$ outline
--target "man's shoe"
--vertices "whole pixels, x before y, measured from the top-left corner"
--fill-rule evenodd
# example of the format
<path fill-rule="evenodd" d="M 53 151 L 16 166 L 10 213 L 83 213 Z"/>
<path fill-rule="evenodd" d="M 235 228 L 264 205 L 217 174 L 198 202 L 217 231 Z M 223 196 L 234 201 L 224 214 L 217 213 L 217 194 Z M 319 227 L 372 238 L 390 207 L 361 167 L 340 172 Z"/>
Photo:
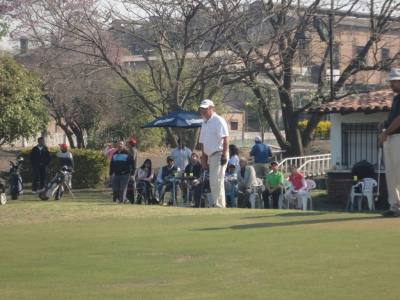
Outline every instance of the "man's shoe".
<path fill-rule="evenodd" d="M 384 217 L 400 217 L 400 211 L 394 211 L 390 210 L 385 212 L 381 215 Z"/>

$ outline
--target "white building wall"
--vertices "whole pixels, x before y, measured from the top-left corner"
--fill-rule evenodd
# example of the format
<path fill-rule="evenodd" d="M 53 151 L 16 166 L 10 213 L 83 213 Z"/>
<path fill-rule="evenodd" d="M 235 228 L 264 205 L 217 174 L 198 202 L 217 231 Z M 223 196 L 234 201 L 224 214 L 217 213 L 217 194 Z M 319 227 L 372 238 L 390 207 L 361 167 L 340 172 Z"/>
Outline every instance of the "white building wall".
<path fill-rule="evenodd" d="M 331 128 L 330 135 L 331 143 L 332 161 L 332 165 L 334 166 L 341 163 L 342 159 L 342 134 L 341 127 L 343 123 L 371 123 L 375 122 L 379 123 L 384 121 L 387 117 L 388 112 L 380 112 L 378 113 L 373 113 L 369 114 L 361 113 L 353 113 L 344 115 L 338 114 L 331 114 Z"/>

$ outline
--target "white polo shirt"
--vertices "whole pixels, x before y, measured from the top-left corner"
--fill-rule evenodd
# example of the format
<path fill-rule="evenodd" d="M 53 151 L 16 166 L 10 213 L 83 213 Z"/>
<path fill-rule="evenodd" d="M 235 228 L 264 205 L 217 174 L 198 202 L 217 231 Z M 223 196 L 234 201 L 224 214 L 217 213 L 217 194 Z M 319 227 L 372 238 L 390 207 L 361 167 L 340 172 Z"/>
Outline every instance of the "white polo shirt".
<path fill-rule="evenodd" d="M 225 120 L 220 116 L 215 113 L 213 113 L 209 120 L 203 121 L 200 133 L 199 142 L 203 144 L 203 150 L 206 155 L 210 155 L 218 151 L 223 151 L 223 142 L 222 138 L 229 136 L 228 126 Z"/>

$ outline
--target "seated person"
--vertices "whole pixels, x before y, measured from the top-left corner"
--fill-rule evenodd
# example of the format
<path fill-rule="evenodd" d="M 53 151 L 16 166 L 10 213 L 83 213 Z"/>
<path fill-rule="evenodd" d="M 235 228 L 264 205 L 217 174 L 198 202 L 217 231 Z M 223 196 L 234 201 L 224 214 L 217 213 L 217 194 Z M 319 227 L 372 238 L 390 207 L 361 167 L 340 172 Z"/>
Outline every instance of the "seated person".
<path fill-rule="evenodd" d="M 236 167 L 234 168 L 239 168 L 239 150 L 237 146 L 233 144 L 230 144 L 229 147 L 229 156 L 228 165 L 233 165 Z"/>
<path fill-rule="evenodd" d="M 297 202 L 296 204 L 296 208 L 298 209 L 302 209 L 303 202 L 305 201 L 307 197 L 307 193 L 306 189 L 307 187 L 304 175 L 302 173 L 298 172 L 297 167 L 294 165 L 290 165 L 289 168 L 290 175 L 288 180 L 291 184 L 291 186 L 290 190 L 286 193 L 285 198 L 286 196 L 289 200 L 289 201 L 293 200 Z"/>
<path fill-rule="evenodd" d="M 190 203 L 192 199 L 186 199 L 188 185 L 190 185 L 189 198 L 193 197 L 194 201 L 198 204 L 200 200 L 201 194 L 201 183 L 200 178 L 203 171 L 199 158 L 198 153 L 191 153 L 189 164 L 185 168 L 184 172 L 185 176 L 190 176 L 194 177 L 188 182 L 184 181 L 181 185 L 183 196 L 188 203 Z"/>
<path fill-rule="evenodd" d="M 225 191 L 227 206 L 230 207 L 237 207 L 237 200 L 236 202 L 237 192 L 238 176 L 236 170 L 236 166 L 233 164 L 228 164 L 227 170 L 225 174 Z"/>
<path fill-rule="evenodd" d="M 263 193 L 264 208 L 278 208 L 279 198 L 284 188 L 284 176 L 282 172 L 278 170 L 278 163 L 273 161 L 270 165 L 271 172 L 265 175 L 265 190 Z M 272 199 L 272 207 L 270 207 L 269 202 L 269 197 L 273 198 Z"/>
<path fill-rule="evenodd" d="M 145 202 L 146 201 L 150 201 L 148 200 L 154 198 L 152 194 L 152 186 L 153 188 L 152 182 L 154 175 L 152 168 L 152 163 L 150 159 L 146 159 L 140 168 L 137 169 L 134 176 L 136 183 L 137 189 L 141 189 L 143 193 Z"/>
<path fill-rule="evenodd" d="M 164 166 L 159 170 L 157 178 L 157 191 L 159 196 L 159 200 L 162 204 L 164 200 L 164 195 L 166 191 L 171 191 L 173 186 L 172 182 L 170 180 L 175 174 L 177 172 L 177 168 L 175 167 L 173 158 L 170 156 L 168 156 L 166 161 L 167 165 Z"/>
<path fill-rule="evenodd" d="M 242 157 L 239 161 L 240 168 L 238 174 L 238 206 L 243 208 L 251 206 L 249 200 L 251 193 L 251 187 L 256 184 L 256 175 L 255 170 L 253 166 L 249 165 L 247 159 Z"/>

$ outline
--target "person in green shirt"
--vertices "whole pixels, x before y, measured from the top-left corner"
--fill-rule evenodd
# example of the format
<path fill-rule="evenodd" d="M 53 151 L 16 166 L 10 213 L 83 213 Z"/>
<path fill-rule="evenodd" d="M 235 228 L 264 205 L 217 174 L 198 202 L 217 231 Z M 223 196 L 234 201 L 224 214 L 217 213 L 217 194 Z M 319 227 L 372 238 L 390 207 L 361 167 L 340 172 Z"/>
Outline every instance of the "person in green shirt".
<path fill-rule="evenodd" d="M 278 208 L 279 198 L 282 193 L 284 187 L 283 182 L 284 184 L 284 176 L 282 172 L 278 170 L 278 163 L 273 161 L 270 165 L 271 172 L 265 175 L 265 191 L 263 192 L 263 196 L 264 206 L 265 208 L 269 207 L 270 208 Z M 270 207 L 269 206 L 269 197 L 272 197 L 272 207 Z"/>

